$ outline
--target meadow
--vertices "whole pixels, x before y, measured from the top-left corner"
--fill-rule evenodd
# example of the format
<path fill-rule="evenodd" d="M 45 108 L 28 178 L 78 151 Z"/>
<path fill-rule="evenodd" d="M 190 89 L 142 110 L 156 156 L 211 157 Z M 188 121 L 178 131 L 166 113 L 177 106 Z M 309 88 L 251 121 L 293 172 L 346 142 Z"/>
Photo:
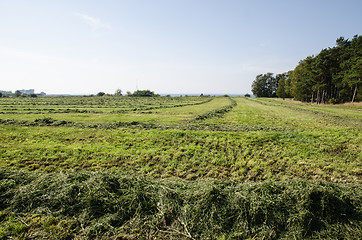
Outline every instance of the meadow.
<path fill-rule="evenodd" d="M 116 97 L 110 96 L 96 97 L 85 96 L 79 97 L 0 98 L 0 238 L 35 239 L 258 239 L 322 239 L 355 239 L 362 238 L 361 220 L 362 130 L 362 107 L 361 103 L 338 105 L 314 105 L 288 100 L 260 98 L 199 97 Z"/>

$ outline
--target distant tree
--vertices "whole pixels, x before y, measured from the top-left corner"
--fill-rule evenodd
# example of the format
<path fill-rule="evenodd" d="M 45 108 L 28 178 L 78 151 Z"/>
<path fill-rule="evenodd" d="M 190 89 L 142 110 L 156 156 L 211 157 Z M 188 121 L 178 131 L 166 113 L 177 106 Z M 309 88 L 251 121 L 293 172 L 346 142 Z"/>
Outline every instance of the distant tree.
<path fill-rule="evenodd" d="M 153 91 L 147 90 L 139 90 L 135 91 L 132 95 L 132 96 L 143 97 L 149 97 L 156 96 L 156 95 Z"/>
<path fill-rule="evenodd" d="M 33 94 L 28 95 L 32 98 L 34 98 L 38 97 L 38 95 L 33 93 Z"/>
<path fill-rule="evenodd" d="M 287 74 L 287 79 L 285 79 L 285 87 L 284 85 L 286 95 L 291 98 L 294 96 L 293 93 L 292 80 L 290 76 L 293 74 L 293 71 L 288 71 Z"/>
<path fill-rule="evenodd" d="M 251 95 L 247 93 L 247 94 L 244 95 L 244 97 L 250 97 Z"/>
<path fill-rule="evenodd" d="M 279 79 L 278 87 L 276 93 L 276 94 L 279 98 L 283 98 L 283 100 L 284 100 L 286 96 L 284 95 L 286 95 L 285 88 L 285 83 L 284 79 Z"/>
<path fill-rule="evenodd" d="M 268 74 L 260 74 L 256 76 L 256 78 L 252 84 L 252 91 L 255 96 L 260 97 L 276 97 L 276 92 L 278 85 L 277 79 L 273 76 L 275 74 L 271 73 L 266 73 Z"/>
<path fill-rule="evenodd" d="M 18 90 L 16 90 L 14 94 L 15 97 L 19 97 L 23 94 Z"/>
<path fill-rule="evenodd" d="M 103 92 L 99 92 L 98 91 L 97 96 L 104 96 L 106 94 Z"/>
<path fill-rule="evenodd" d="M 315 69 L 314 60 L 314 56 L 310 56 L 305 59 L 299 62 L 299 64 L 293 71 L 289 76 L 291 79 L 291 83 L 293 90 L 292 90 L 294 98 L 297 100 L 308 102 L 312 101 L 313 102 L 316 98 L 320 99 L 320 87 L 315 83 L 317 78 Z"/>
<path fill-rule="evenodd" d="M 121 89 L 117 89 L 114 95 L 117 96 L 122 96 L 122 90 Z"/>
<path fill-rule="evenodd" d="M 290 97 L 287 91 L 288 86 L 289 82 L 289 80 L 288 73 L 281 73 L 283 74 L 278 74 L 276 75 L 276 79 L 278 83 L 278 87 L 276 91 L 276 95 L 280 98 L 286 99 L 284 98 Z"/>
<path fill-rule="evenodd" d="M 255 96 L 259 97 L 263 96 L 265 91 L 264 91 L 266 83 L 262 79 L 263 74 L 258 74 L 252 84 L 252 91 Z"/>
<path fill-rule="evenodd" d="M 0 91 L 0 99 L 3 95 Z"/>

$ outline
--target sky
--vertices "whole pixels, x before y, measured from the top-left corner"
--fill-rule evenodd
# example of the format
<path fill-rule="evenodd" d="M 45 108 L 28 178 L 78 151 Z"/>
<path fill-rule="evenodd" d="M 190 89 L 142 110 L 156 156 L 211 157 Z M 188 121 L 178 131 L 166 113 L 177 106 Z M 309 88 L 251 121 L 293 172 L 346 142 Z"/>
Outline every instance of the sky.
<path fill-rule="evenodd" d="M 234 0 L 45 0 L 0 0 L 0 90 L 14 91 L 20 89 L 31 89 L 49 94 L 95 94 L 101 91 L 113 94 L 118 88 L 124 92 L 148 89 L 156 93 L 185 94 L 240 94 L 251 93 L 251 84 L 257 75 L 269 72 L 282 73 L 294 69 L 300 60 L 312 55 L 317 55 L 322 49 L 335 46 L 335 40 L 341 36 L 350 39 L 362 33 L 362 1 L 358 0 Z"/>

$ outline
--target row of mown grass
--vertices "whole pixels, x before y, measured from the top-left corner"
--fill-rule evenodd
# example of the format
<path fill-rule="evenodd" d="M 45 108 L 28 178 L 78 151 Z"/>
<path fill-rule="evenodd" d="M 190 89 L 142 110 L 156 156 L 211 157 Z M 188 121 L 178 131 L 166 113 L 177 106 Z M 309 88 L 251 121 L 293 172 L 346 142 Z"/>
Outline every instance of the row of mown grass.
<path fill-rule="evenodd" d="M 230 132 L 183 130 L 135 129 L 128 128 L 110 129 L 82 129 L 71 127 L 29 127 L 3 126 L 0 130 L 0 167 L 5 168 L 25 169 L 43 171 L 65 171 L 71 169 L 101 169 L 118 168 L 122 171 L 155 178 L 205 179 L 209 178 L 241 180 L 292 179 L 322 179 L 337 182 L 353 182 L 360 181 L 361 165 L 360 147 L 358 140 L 341 131 L 333 137 L 320 134 L 301 133 L 285 131 L 271 131 L 267 132 L 263 130 L 239 132 Z"/>
<path fill-rule="evenodd" d="M 360 133 L 362 130 L 362 105 L 358 103 L 351 106 L 339 106 L 331 105 L 327 106 L 321 105 L 311 105 L 290 101 L 285 101 L 274 99 L 266 99 L 236 98 L 237 106 L 222 119 L 210 119 L 209 123 L 234 125 L 237 124 L 242 124 L 251 126 L 255 125 L 264 126 L 277 126 L 293 128 L 296 131 L 309 131 L 314 129 L 318 131 L 341 129 L 348 131 L 352 130 Z"/>
<path fill-rule="evenodd" d="M 90 171 L 59 173 L 32 173 L 21 171 L 12 171 L 2 169 L 0 173 L 0 238 L 39 239 L 195 239 L 360 239 L 362 235 L 361 226 L 362 218 L 361 197 L 362 189 L 359 184 L 343 184 L 309 181 L 268 181 L 256 183 L 248 183 L 205 181 L 186 182 L 182 181 L 151 180 L 143 177 L 127 177 L 117 172 L 101 171 L 94 172 Z"/>
<path fill-rule="evenodd" d="M 150 102 L 151 107 L 148 106 L 144 107 L 140 106 L 136 97 L 135 100 L 135 104 L 130 111 L 122 111 L 112 107 L 112 105 L 105 104 L 102 109 L 97 111 L 86 109 L 82 109 L 80 105 L 77 108 L 69 110 L 65 109 L 60 111 L 39 111 L 36 109 L 31 110 L 33 111 L 22 110 L 18 112 L 12 112 L 0 113 L 0 119 L 4 120 L 9 119 L 24 121 L 33 121 L 44 118 L 50 118 L 62 121 L 84 123 L 95 123 L 100 124 L 118 122 L 133 122 L 135 121 L 145 123 L 181 123 L 189 120 L 201 114 L 206 114 L 220 108 L 230 105 L 230 98 L 215 98 L 207 97 L 203 98 L 187 97 L 183 97 L 178 99 L 186 99 L 190 98 L 191 100 L 176 101 L 173 105 L 168 105 L 166 104 L 158 106 L 158 100 L 161 97 L 144 100 Z M 134 98 L 128 98 L 129 102 Z M 123 104 L 121 100 L 119 104 Z M 152 99 L 156 101 L 154 103 Z"/>
<path fill-rule="evenodd" d="M 134 97 L 105 97 L 73 96 L 61 97 L 46 96 L 48 97 L 28 98 L 2 98 L 0 102 L 0 112 L 5 111 L 24 111 L 25 114 L 28 111 L 35 110 L 42 111 L 50 109 L 52 110 L 77 109 L 104 109 L 102 108 L 111 109 L 121 109 L 126 110 L 143 109 L 152 107 L 157 108 L 180 106 L 184 106 L 196 104 L 201 104 L 208 101 L 213 98 L 207 97 Z"/>
<path fill-rule="evenodd" d="M 40 98 L 6 98 L 0 100 L 0 116 L 7 116 L 16 119 L 28 120 L 33 118 L 37 118 L 41 115 L 55 117 L 64 120 L 79 120 L 89 122 L 100 121 L 112 121 L 112 119 L 124 120 L 124 116 L 130 113 L 134 119 L 138 114 L 147 113 L 152 113 L 152 111 L 172 108 L 176 108 L 199 105 L 203 105 L 215 99 L 208 97 L 146 97 L 85 97 L 42 97 Z"/>

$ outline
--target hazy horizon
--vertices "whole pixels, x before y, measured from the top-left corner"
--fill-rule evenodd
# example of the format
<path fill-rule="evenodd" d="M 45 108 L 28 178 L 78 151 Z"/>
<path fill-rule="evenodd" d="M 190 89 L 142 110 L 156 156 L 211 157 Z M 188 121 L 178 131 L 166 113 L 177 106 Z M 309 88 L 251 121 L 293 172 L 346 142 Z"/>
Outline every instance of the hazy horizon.
<path fill-rule="evenodd" d="M 243 96 L 246 94 L 250 94 L 252 97 L 253 95 L 251 92 L 249 93 L 248 92 L 244 93 L 209 93 L 205 92 L 195 93 L 185 93 L 179 92 L 181 93 L 163 92 L 155 92 L 155 94 L 160 94 L 158 95 L 164 96 L 169 95 L 173 97 L 176 96 L 187 96 L 185 95 L 192 96 L 198 96 L 202 94 L 205 96 L 221 96 L 225 95 L 234 96 Z M 35 89 L 35 94 L 39 94 L 42 92 L 47 94 L 44 96 L 82 96 L 95 95 L 101 91 L 90 93 L 50 93 L 52 92 L 47 93 L 43 91 L 38 91 Z M 10 91 L 14 94 L 16 90 L 30 90 L 28 89 L 18 89 L 14 90 L 0 89 L 0 93 L 2 91 Z M 127 95 L 127 92 L 122 91 L 122 95 L 125 96 Z M 139 89 L 142 90 L 151 90 L 149 89 Z M 106 93 L 109 94 L 115 94 L 113 93 Z"/>

